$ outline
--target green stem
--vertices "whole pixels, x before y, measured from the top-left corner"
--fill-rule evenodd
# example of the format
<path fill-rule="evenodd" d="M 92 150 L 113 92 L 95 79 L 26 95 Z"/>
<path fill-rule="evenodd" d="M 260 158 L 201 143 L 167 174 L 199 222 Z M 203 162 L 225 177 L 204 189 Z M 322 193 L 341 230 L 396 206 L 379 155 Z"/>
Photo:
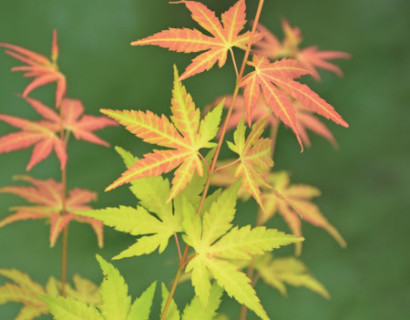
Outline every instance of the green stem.
<path fill-rule="evenodd" d="M 217 147 L 215 153 L 202 194 L 199 206 L 197 212 L 198 215 L 200 215 L 211 183 L 212 177 L 215 171 L 216 165 L 224 139 L 235 102 L 237 96 L 239 91 L 241 82 L 249 56 L 252 42 L 262 9 L 264 0 L 260 0 L 252 27 L 250 38 L 244 56 L 239 74 L 237 77 L 231 103 L 224 121 Z M 160 320 L 164 320 L 171 302 L 183 270 L 190 246 L 186 245 L 182 258 L 181 257 L 179 264 L 173 283 L 163 310 L 161 315 Z"/>

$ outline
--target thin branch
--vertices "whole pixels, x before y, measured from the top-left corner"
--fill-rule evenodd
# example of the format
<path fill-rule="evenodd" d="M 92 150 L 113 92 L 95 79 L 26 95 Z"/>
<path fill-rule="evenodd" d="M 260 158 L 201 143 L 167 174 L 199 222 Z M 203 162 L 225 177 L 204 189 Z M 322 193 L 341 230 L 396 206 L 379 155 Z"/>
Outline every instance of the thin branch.
<path fill-rule="evenodd" d="M 237 66 L 236 61 L 233 50 L 232 48 L 229 49 L 233 63 L 233 65 L 235 70 L 236 78 L 239 78 L 239 72 Z"/>

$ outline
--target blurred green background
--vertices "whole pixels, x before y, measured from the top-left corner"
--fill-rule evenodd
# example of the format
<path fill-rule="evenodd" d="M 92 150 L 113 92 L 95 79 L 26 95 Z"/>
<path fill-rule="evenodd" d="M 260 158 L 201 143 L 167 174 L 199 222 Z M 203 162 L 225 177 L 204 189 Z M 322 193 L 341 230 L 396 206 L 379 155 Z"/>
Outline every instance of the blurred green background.
<path fill-rule="evenodd" d="M 409 254 L 410 200 L 409 140 L 410 98 L 410 2 L 406 0 L 350 0 L 340 1 L 318 0 L 267 0 L 261 18 L 264 24 L 281 37 L 280 19 L 285 16 L 291 24 L 300 27 L 305 39 L 303 45 L 318 45 L 320 49 L 341 50 L 352 53 L 353 59 L 336 62 L 346 74 L 343 78 L 321 71 L 322 83 L 302 79 L 334 106 L 350 125 L 348 130 L 328 122 L 341 148 L 335 151 L 323 138 L 311 135 L 313 147 L 301 154 L 296 140 L 289 130 L 281 128 L 275 159 L 277 168 L 291 170 L 294 182 L 311 184 L 321 189 L 324 193 L 316 202 L 328 218 L 340 231 L 348 242 L 348 249 L 342 249 L 322 230 L 304 223 L 303 230 L 306 238 L 302 258 L 317 278 L 325 284 L 333 297 L 328 301 L 306 289 L 290 288 L 287 299 L 263 284 L 256 286 L 263 304 L 274 320 L 298 319 L 317 320 L 410 319 L 410 259 Z M 25 0 L 0 0 L 0 41 L 17 44 L 49 56 L 52 30 L 58 28 L 60 51 L 59 63 L 68 80 L 68 97 L 81 99 L 90 114 L 98 115 L 99 108 L 134 108 L 169 114 L 172 73 L 172 65 L 176 63 L 181 72 L 194 55 L 181 54 L 154 47 L 130 47 L 129 42 L 169 27 L 195 26 L 183 5 L 168 5 L 166 1 L 116 0 L 29 1 Z M 60 241 L 53 250 L 48 248 L 48 226 L 42 221 L 17 223 L 0 229 L 0 268 L 15 268 L 28 273 L 35 280 L 44 284 L 49 275 L 60 277 Z M 124 170 L 122 162 L 113 149 L 71 140 L 69 147 L 68 178 L 69 187 L 89 188 L 100 193 L 94 207 L 116 206 L 120 204 L 134 205 L 135 201 L 126 186 L 104 194 L 103 189 Z M 69 278 L 76 272 L 99 283 L 102 278 L 94 256 L 97 252 L 108 259 L 134 242 L 133 238 L 105 228 L 105 249 L 98 250 L 95 237 L 89 226 L 72 223 L 69 232 Z M 156 254 L 114 262 L 129 283 L 133 298 L 155 279 L 169 283 L 176 271 L 176 250 L 173 243 L 162 256 Z M 0 58 L 0 113 L 35 118 L 35 112 L 13 93 L 21 93 L 27 82 L 20 74 L 10 73 L 10 68 L 17 63 L 2 52 Z M 230 60 L 222 70 L 217 68 L 184 81 L 199 107 L 203 107 L 217 96 L 232 93 L 234 75 Z M 12 175 L 24 173 L 31 153 L 31 149 L 0 156 L 0 186 L 12 184 Z M 114 145 L 119 145 L 140 155 L 152 149 L 121 127 L 103 129 L 99 135 Z M 59 178 L 58 162 L 54 156 L 39 164 L 29 173 L 38 178 Z M 239 204 L 239 223 L 253 222 L 256 204 Z M 9 207 L 25 202 L 13 196 L 0 195 L 0 218 L 6 217 Z M 180 308 L 193 295 L 190 285 L 186 282 L 177 291 L 176 300 Z M 13 319 L 21 305 L 9 304 L 0 306 L 0 319 Z M 233 0 L 203 0 L 209 7 L 220 13 L 233 4 Z M 53 87 L 36 90 L 32 96 L 53 104 Z M 221 309 L 236 320 L 239 308 L 232 299 L 226 299 Z M 247 1 L 249 18 L 256 12 L 257 0 Z M 4 135 L 14 129 L 1 122 L 0 134 Z M 274 219 L 271 224 L 287 231 L 282 221 Z M 292 253 L 291 249 L 278 250 L 278 255 Z M 247 319 L 255 319 L 251 313 Z"/>

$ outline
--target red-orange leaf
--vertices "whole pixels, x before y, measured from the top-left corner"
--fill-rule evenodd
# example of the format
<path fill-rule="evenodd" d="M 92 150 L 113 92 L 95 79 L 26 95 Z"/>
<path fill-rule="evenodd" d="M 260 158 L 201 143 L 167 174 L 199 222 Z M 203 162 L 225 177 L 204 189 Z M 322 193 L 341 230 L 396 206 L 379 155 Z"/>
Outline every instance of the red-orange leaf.
<path fill-rule="evenodd" d="M 88 190 L 76 188 L 71 190 L 65 201 L 65 213 L 63 213 L 62 185 L 51 179 L 45 180 L 38 180 L 28 176 L 16 176 L 17 179 L 29 182 L 33 186 L 9 186 L 0 188 L 0 193 L 6 193 L 13 194 L 25 199 L 34 205 L 28 206 L 21 206 L 10 208 L 16 212 L 0 221 L 0 228 L 13 222 L 31 219 L 47 219 L 50 224 L 50 246 L 53 247 L 57 239 L 63 228 L 69 224 L 72 220 L 79 222 L 90 224 L 94 230 L 97 236 L 99 246 L 103 247 L 103 225 L 100 221 L 74 214 L 75 211 L 92 209 L 87 203 L 96 199 L 97 194 Z"/>
<path fill-rule="evenodd" d="M 175 67 L 171 112 L 172 110 L 171 122 L 165 115 L 158 116 L 149 111 L 121 110 L 113 110 L 103 109 L 101 112 L 116 120 L 128 130 L 146 142 L 169 148 L 168 150 L 156 150 L 152 153 L 146 154 L 126 171 L 105 190 L 110 190 L 123 184 L 139 178 L 156 176 L 170 171 L 180 166 L 175 172 L 168 201 L 175 197 L 190 181 L 195 171 L 202 177 L 203 171 L 199 149 L 212 147 L 213 145 L 210 141 L 216 135 L 222 110 L 221 105 L 208 114 L 204 119 L 200 121 L 200 111 L 196 108 L 191 96 L 186 90 L 178 78 L 178 73 Z"/>
<path fill-rule="evenodd" d="M 12 71 L 23 71 L 25 77 L 30 77 L 35 78 L 26 88 L 22 94 L 25 98 L 30 92 L 38 87 L 43 86 L 49 83 L 55 82 L 57 83 L 56 94 L 56 107 L 59 107 L 66 92 L 66 80 L 64 75 L 59 70 L 57 64 L 58 51 L 57 40 L 57 33 L 54 29 L 53 36 L 51 60 L 42 55 L 15 45 L 4 43 L 0 43 L 0 47 L 6 48 L 6 53 L 25 64 L 25 66 L 19 66 L 12 68 Z"/>
<path fill-rule="evenodd" d="M 286 201 L 279 198 L 274 194 L 267 191 L 262 194 L 262 199 L 265 210 L 262 216 L 261 223 L 265 222 L 277 212 L 282 216 L 291 229 L 293 234 L 297 236 L 302 236 L 301 223 L 301 219 L 305 220 L 313 225 L 323 228 L 344 248 L 346 243 L 335 227 L 328 222 L 316 205 L 310 202 L 312 198 L 320 195 L 320 191 L 316 188 L 311 186 L 302 184 L 290 185 L 289 174 L 282 170 L 281 172 L 271 173 L 268 179 L 274 189 L 283 195 Z M 296 254 L 300 255 L 301 249 L 301 245 L 296 243 Z"/>
<path fill-rule="evenodd" d="M 263 55 L 275 60 L 284 57 L 293 58 L 299 61 L 309 70 L 311 74 L 316 80 L 321 80 L 317 69 L 320 68 L 333 72 L 340 76 L 342 75 L 342 69 L 326 60 L 339 59 L 346 59 L 350 58 L 350 54 L 339 51 L 322 51 L 318 50 L 317 46 L 310 46 L 302 49 L 298 47 L 302 41 L 302 36 L 299 28 L 290 26 L 286 20 L 282 20 L 282 27 L 285 34 L 285 38 L 282 43 L 277 38 L 275 35 L 262 25 L 258 25 L 258 31 L 262 38 L 255 45 L 253 52 L 258 54 Z"/>
<path fill-rule="evenodd" d="M 34 145 L 32 156 L 27 166 L 27 170 L 29 170 L 39 162 L 48 157 L 53 149 L 54 149 L 59 159 L 62 168 L 64 168 L 67 160 L 67 157 L 65 143 L 48 125 L 49 123 L 45 121 L 38 121 L 36 122 L 27 120 L 12 116 L 0 114 L 0 120 L 5 122 L 22 130 L 20 132 L 12 133 L 0 137 L 0 153 L 9 152 L 26 148 Z"/>
<path fill-rule="evenodd" d="M 338 146 L 332 133 L 318 118 L 314 116 L 312 112 L 297 101 L 293 101 L 293 106 L 295 109 L 296 126 L 301 139 L 304 145 L 309 147 L 311 144 L 310 139 L 307 133 L 307 129 L 323 137 L 336 147 Z M 251 122 L 254 123 L 261 119 L 267 118 L 267 124 L 272 125 L 278 125 L 278 119 L 266 105 L 264 99 L 260 98 L 252 114 Z M 229 120 L 227 128 L 229 130 L 236 128 L 239 122 L 242 118 L 245 104 L 243 96 L 240 95 L 236 97 L 233 109 L 233 112 Z M 224 99 L 225 101 L 224 105 L 227 109 L 230 105 L 232 100 L 232 96 L 223 96 L 216 100 L 215 105 Z"/>
<path fill-rule="evenodd" d="M 132 42 L 131 44 L 136 46 L 141 45 L 154 45 L 166 48 L 173 51 L 189 53 L 194 52 L 206 51 L 195 58 L 180 77 L 180 81 L 211 68 L 212 68 L 217 61 L 220 68 L 225 64 L 228 51 L 235 47 L 245 50 L 245 47 L 250 37 L 250 32 L 239 35 L 243 28 L 246 22 L 245 17 L 245 12 L 246 8 L 244 0 L 240 0 L 235 4 L 222 15 L 222 24 L 215 14 L 200 2 L 192 1 L 179 1 L 173 3 L 184 3 L 192 15 L 192 18 L 204 29 L 212 35 L 210 36 L 204 35 L 199 30 L 184 28 L 180 29 L 172 28 L 165 30 L 143 39 Z"/>
<path fill-rule="evenodd" d="M 11 133 L 0 138 L 0 153 L 9 152 L 26 148 L 34 145 L 33 153 L 27 168 L 28 171 L 36 164 L 48 157 L 54 149 L 61 163 L 61 168 L 64 168 L 67 160 L 66 149 L 66 144 L 60 137 L 59 133 L 61 127 L 68 132 L 72 132 L 76 139 L 84 140 L 89 142 L 108 146 L 108 143 L 95 135 L 93 131 L 103 128 L 107 126 L 118 125 L 115 121 L 103 116 L 95 116 L 83 115 L 84 109 L 81 101 L 77 100 L 64 98 L 62 101 L 62 117 L 52 109 L 41 103 L 40 101 L 27 97 L 25 99 L 41 117 L 45 119 L 38 121 L 32 121 L 8 115 L 0 114 L 0 120 L 20 129 L 22 132 Z"/>
<path fill-rule="evenodd" d="M 246 115 L 249 123 L 252 118 L 252 113 L 257 104 L 262 92 L 266 104 L 279 119 L 294 131 L 302 147 L 302 144 L 299 132 L 297 128 L 296 114 L 294 106 L 288 95 L 292 96 L 296 100 L 301 102 L 306 108 L 323 116 L 345 127 L 349 126 L 334 109 L 333 107 L 315 93 L 307 86 L 292 80 L 310 72 L 305 67 L 295 60 L 285 59 L 271 63 L 264 57 L 258 56 L 254 56 L 253 63 L 255 70 L 246 76 L 242 81 L 241 86 L 245 87 L 244 92 Z"/>

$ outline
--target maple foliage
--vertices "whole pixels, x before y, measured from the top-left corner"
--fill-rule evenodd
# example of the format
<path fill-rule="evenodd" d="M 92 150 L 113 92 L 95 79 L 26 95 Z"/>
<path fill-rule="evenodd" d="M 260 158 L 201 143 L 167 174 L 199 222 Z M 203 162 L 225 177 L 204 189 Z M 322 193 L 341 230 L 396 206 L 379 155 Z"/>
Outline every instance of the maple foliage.
<path fill-rule="evenodd" d="M 241 176 L 242 180 L 242 185 L 255 199 L 260 206 L 263 207 L 263 203 L 261 198 L 260 185 L 269 186 L 263 175 L 273 164 L 270 153 L 272 142 L 269 138 L 261 138 L 265 127 L 266 117 L 256 122 L 253 126 L 245 141 L 245 132 L 246 128 L 242 120 L 240 121 L 234 134 L 234 142 L 228 142 L 228 145 L 231 150 L 239 155 L 239 161 L 236 167 L 234 175 L 236 177 Z"/>
<path fill-rule="evenodd" d="M 295 111 L 296 127 L 302 142 L 304 146 L 311 147 L 311 142 L 307 132 L 309 130 L 323 137 L 331 143 L 335 147 L 337 147 L 337 143 L 331 131 L 316 117 L 314 115 L 312 111 L 305 107 L 298 101 L 292 100 Z M 254 123 L 261 119 L 266 119 L 267 125 L 276 126 L 280 123 L 279 119 L 273 114 L 271 109 L 266 104 L 262 96 L 258 101 L 256 106 L 252 114 L 252 118 L 250 122 Z M 230 118 L 227 126 L 227 130 L 237 128 L 238 124 L 244 116 L 244 108 L 245 104 L 243 96 L 238 95 L 234 101 L 233 112 Z M 215 104 L 219 104 L 223 98 L 225 102 L 224 105 L 225 109 L 229 107 L 232 101 L 232 96 L 223 96 L 215 100 Z"/>
<path fill-rule="evenodd" d="M 299 46 L 303 39 L 299 28 L 290 26 L 285 18 L 282 22 L 282 28 L 285 34 L 285 38 L 282 42 L 270 31 L 260 23 L 257 29 L 261 37 L 261 39 L 253 45 L 255 45 L 253 52 L 260 55 L 263 55 L 275 60 L 284 57 L 293 58 L 299 61 L 307 68 L 308 68 L 311 74 L 316 80 L 320 80 L 320 76 L 317 70 L 319 68 L 333 72 L 340 76 L 343 74 L 340 68 L 327 60 L 338 59 L 346 59 L 350 58 L 350 54 L 340 51 L 320 51 L 317 46 L 311 46 L 301 49 Z"/>
<path fill-rule="evenodd" d="M 57 83 L 56 93 L 55 95 L 56 107 L 60 107 L 63 98 L 66 92 L 66 77 L 60 72 L 57 64 L 58 52 L 59 51 L 57 43 L 57 31 L 53 30 L 53 38 L 51 52 L 51 59 L 37 53 L 18 46 L 6 43 L 0 43 L 0 46 L 6 49 L 5 53 L 24 63 L 24 66 L 17 66 L 12 68 L 12 71 L 20 71 L 24 73 L 24 77 L 33 78 L 35 79 L 24 89 L 23 96 L 25 97 L 32 91 L 37 88 L 53 82 Z"/>
<path fill-rule="evenodd" d="M 238 0 L 232 7 L 222 14 L 222 22 L 216 17 L 215 13 L 199 2 L 193 1 L 177 1 L 173 3 L 184 3 L 191 13 L 193 19 L 204 29 L 213 36 L 205 35 L 196 29 L 182 28 L 183 29 L 172 28 L 165 30 L 143 39 L 130 43 L 135 46 L 150 45 L 154 45 L 166 48 L 173 51 L 189 53 L 205 51 L 192 60 L 192 62 L 180 77 L 180 80 L 182 80 L 209 69 L 213 67 L 217 61 L 220 68 L 225 64 L 228 51 L 232 51 L 233 46 L 244 50 L 250 39 L 250 31 L 240 34 L 246 23 L 246 6 L 244 0 Z"/>
<path fill-rule="evenodd" d="M 201 156 L 198 149 L 214 147 L 214 143 L 210 142 L 216 135 L 222 112 L 222 104 L 209 113 L 204 119 L 200 121 L 200 111 L 196 108 L 191 96 L 186 90 L 178 78 L 178 73 L 175 66 L 174 71 L 174 84 L 172 96 L 171 107 L 172 114 L 170 122 L 166 116 L 157 116 L 150 111 L 116 110 L 102 109 L 101 112 L 117 121 L 132 133 L 146 142 L 168 148 L 167 150 L 156 150 L 152 153 L 147 154 L 122 174 L 123 175 L 105 189 L 110 190 L 133 180 L 145 177 L 157 176 L 179 167 L 175 172 L 170 193 L 168 197 L 168 201 L 175 197 L 191 180 L 195 171 L 201 176 L 203 175 Z"/>
<path fill-rule="evenodd" d="M 24 305 L 14 320 L 31 320 L 42 315 L 49 314 L 49 309 L 45 302 L 42 300 L 42 296 L 47 295 L 53 297 L 59 296 L 61 288 L 61 283 L 51 276 L 44 287 L 34 281 L 26 274 L 20 271 L 13 269 L 0 269 L 0 276 L 7 278 L 12 281 L 4 284 L 0 286 L 0 304 L 11 302 L 21 303 Z M 73 278 L 74 287 L 67 285 L 66 290 L 68 297 L 79 299 L 91 305 L 100 305 L 99 288 L 90 281 L 78 275 L 74 275 Z"/>
<path fill-rule="evenodd" d="M 83 115 L 84 108 L 80 100 L 63 98 L 61 105 L 61 116 L 56 112 L 39 101 L 28 97 L 24 98 L 37 113 L 43 117 L 43 120 L 33 121 L 9 115 L 0 114 L 0 120 L 22 130 L 21 131 L 7 134 L 7 135 L 0 137 L 0 153 L 10 152 L 26 148 L 34 145 L 32 156 L 27 166 L 27 171 L 49 156 L 54 148 L 54 150 L 60 162 L 61 168 L 65 168 L 67 160 L 66 146 L 67 134 L 72 133 L 75 138 L 87 141 L 93 143 L 108 146 L 109 144 L 95 135 L 93 131 L 109 126 L 118 125 L 115 121 L 103 116 L 97 116 Z M 66 137 L 60 137 L 61 129 L 65 131 Z"/>
<path fill-rule="evenodd" d="M 40 180 L 27 176 L 15 176 L 16 179 L 29 182 L 32 186 L 8 186 L 0 188 L 0 193 L 4 193 L 13 194 L 25 199 L 34 205 L 28 206 L 18 206 L 10 208 L 14 213 L 0 221 L 0 227 L 4 226 L 17 221 L 36 219 L 46 219 L 50 224 L 50 234 L 49 238 L 51 247 L 54 246 L 62 230 L 73 220 L 78 222 L 90 224 L 97 236 L 99 246 L 103 247 L 103 224 L 96 220 L 86 217 L 73 214 L 76 211 L 90 209 L 90 207 L 87 203 L 97 198 L 96 193 L 85 189 L 76 188 L 71 190 L 65 200 L 65 212 L 63 215 L 63 192 L 62 185 L 51 179 L 44 180 Z"/>
<path fill-rule="evenodd" d="M 293 104 L 288 95 L 301 102 L 306 108 L 327 118 L 345 127 L 349 126 L 334 109 L 333 107 L 315 93 L 307 86 L 296 81 L 294 79 L 309 73 L 309 70 L 295 60 L 289 59 L 284 59 L 270 63 L 266 57 L 255 55 L 253 58 L 252 65 L 256 70 L 245 76 L 241 84 L 244 89 L 244 93 L 246 116 L 249 124 L 252 117 L 252 113 L 258 102 L 262 93 L 266 104 L 280 120 L 294 131 L 300 144 L 303 148 L 302 142 L 297 127 L 295 111 Z"/>
<path fill-rule="evenodd" d="M 56 320 L 78 319 L 97 320 L 148 320 L 153 298 L 155 292 L 156 282 L 152 283 L 142 294 L 139 298 L 136 298 L 132 304 L 131 299 L 128 293 L 128 287 L 123 277 L 116 268 L 101 257 L 97 255 L 97 259 L 103 272 L 104 276 L 99 292 L 101 303 L 97 305 L 91 304 L 84 300 L 77 297 L 60 297 L 53 295 L 45 295 L 41 297 Z"/>
<path fill-rule="evenodd" d="M 266 283 L 277 289 L 282 295 L 287 296 L 286 284 L 294 286 L 303 286 L 315 292 L 328 299 L 331 297 L 325 287 L 316 279 L 310 274 L 308 268 L 299 260 L 293 257 L 274 257 L 270 254 L 268 254 L 256 260 L 255 267 L 262 280 Z"/>
<path fill-rule="evenodd" d="M 250 225 L 239 228 L 231 224 L 236 212 L 236 201 L 239 184 L 235 184 L 224 191 L 210 204 L 208 209 L 202 217 L 196 214 L 195 209 L 189 201 L 184 201 L 183 214 L 184 241 L 195 250 L 195 255 L 189 261 L 186 268 L 187 273 L 192 271 L 191 278 L 196 294 L 203 305 L 207 305 L 210 296 L 211 280 L 211 275 L 222 288 L 232 297 L 252 310 L 262 319 L 269 319 L 258 298 L 255 291 L 250 284 L 250 279 L 232 262 L 236 260 L 250 260 L 252 257 L 292 243 L 301 242 L 303 238 L 291 236 L 274 229 L 268 229 L 263 226 L 251 229 Z"/>
<path fill-rule="evenodd" d="M 270 174 L 268 178 L 269 183 L 285 197 L 286 201 L 279 198 L 274 194 L 267 191 L 262 194 L 262 201 L 265 209 L 262 213 L 261 224 L 269 219 L 277 212 L 282 216 L 294 235 L 298 236 L 302 236 L 301 219 L 305 220 L 311 224 L 324 229 L 338 242 L 340 246 L 345 247 L 346 242 L 334 226 L 333 227 L 323 215 L 318 207 L 310 201 L 313 197 L 318 197 L 321 193 L 317 188 L 308 185 L 300 184 L 290 184 L 289 174 L 285 171 L 278 171 Z M 300 256 L 301 250 L 301 242 L 296 245 L 296 254 Z"/>

